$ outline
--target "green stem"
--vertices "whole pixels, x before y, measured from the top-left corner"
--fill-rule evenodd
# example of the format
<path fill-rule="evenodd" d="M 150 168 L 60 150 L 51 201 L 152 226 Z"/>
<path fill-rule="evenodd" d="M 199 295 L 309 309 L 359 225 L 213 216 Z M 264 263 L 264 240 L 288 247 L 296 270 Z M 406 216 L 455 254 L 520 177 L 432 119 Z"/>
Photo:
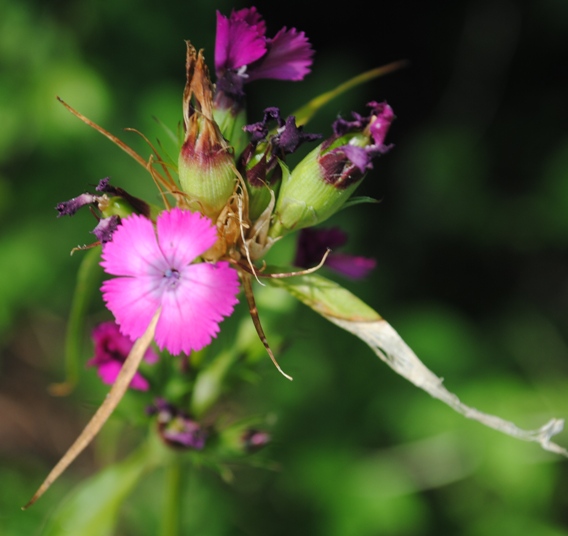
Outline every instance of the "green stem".
<path fill-rule="evenodd" d="M 178 536 L 181 534 L 180 529 L 181 499 L 182 483 L 182 466 L 180 457 L 176 455 L 172 455 L 166 468 L 165 481 L 164 513 L 161 536 Z"/>
<path fill-rule="evenodd" d="M 66 376 L 64 382 L 50 385 L 50 393 L 56 396 L 66 396 L 75 386 L 78 379 L 78 368 L 82 353 L 84 338 L 84 327 L 87 310 L 94 292 L 101 269 L 99 265 L 100 255 L 100 248 L 96 247 L 86 252 L 79 268 L 67 329 L 65 343 L 65 362 Z"/>

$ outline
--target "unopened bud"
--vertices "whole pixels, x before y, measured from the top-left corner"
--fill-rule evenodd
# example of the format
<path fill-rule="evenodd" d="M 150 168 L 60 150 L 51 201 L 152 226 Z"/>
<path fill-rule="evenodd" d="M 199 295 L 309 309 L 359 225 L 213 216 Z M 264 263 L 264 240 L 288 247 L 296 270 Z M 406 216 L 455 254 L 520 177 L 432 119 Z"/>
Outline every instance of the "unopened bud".
<path fill-rule="evenodd" d="M 384 145 L 384 138 L 394 117 L 392 110 L 386 103 L 380 104 L 374 102 L 369 104 L 372 110 L 370 116 L 364 117 L 354 113 L 354 121 L 337 120 L 334 125 L 334 136 L 324 142 L 304 158 L 294 169 L 289 176 L 283 178 L 275 209 L 275 218 L 268 235 L 274 238 L 302 228 L 313 226 L 324 221 L 338 211 L 349 198 L 360 183 L 368 169 L 372 169 L 372 162 L 374 158 L 388 151 L 391 147 Z"/>
<path fill-rule="evenodd" d="M 179 158 L 178 169 L 181 189 L 188 197 L 189 208 L 202 213 L 215 221 L 232 194 L 235 186 L 236 176 L 231 149 L 222 135 L 213 117 L 212 87 L 202 53 L 197 54 L 195 49 L 187 42 L 187 60 L 186 64 L 187 80 L 184 92 L 183 103 L 184 120 L 186 132 Z"/>

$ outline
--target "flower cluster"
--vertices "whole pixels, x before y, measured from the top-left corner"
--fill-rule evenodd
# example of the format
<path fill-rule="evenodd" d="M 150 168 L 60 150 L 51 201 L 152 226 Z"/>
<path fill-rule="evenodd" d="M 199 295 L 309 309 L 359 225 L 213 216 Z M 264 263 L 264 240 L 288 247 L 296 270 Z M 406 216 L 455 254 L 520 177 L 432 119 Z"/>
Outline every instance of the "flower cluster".
<path fill-rule="evenodd" d="M 322 136 L 305 132 L 294 116 L 284 118 L 277 107 L 266 108 L 262 121 L 246 125 L 244 85 L 262 77 L 299 82 L 310 72 L 313 50 L 303 31 L 283 28 L 273 37 L 267 37 L 265 22 L 254 7 L 233 11 L 228 17 L 218 12 L 214 64 L 217 84 L 212 84 L 203 55 L 187 43 L 187 79 L 183 97 L 184 137 L 178 160 L 179 181 L 153 168 L 152 175 L 159 186 L 166 205 L 165 210 L 142 201 L 102 179 L 96 189 L 101 195 L 85 194 L 57 206 L 60 215 L 71 215 L 88 204 L 99 220 L 94 232 L 102 246 L 102 267 L 112 278 L 105 281 L 101 289 L 106 306 L 113 314 L 122 335 L 132 342 L 142 336 L 156 312 L 160 314 L 154 337 L 158 347 L 174 355 L 204 349 L 218 333 L 221 320 L 232 314 L 239 290 L 239 277 L 246 284 L 247 273 L 257 273 L 254 265 L 280 237 L 302 229 L 296 264 L 301 267 L 319 263 L 327 248 L 343 245 L 345 237 L 340 230 L 318 231 L 308 229 L 328 219 L 344 205 L 378 156 L 390 150 L 384 139 L 395 115 L 386 103 L 371 102 L 365 115 L 354 113 L 350 120 L 339 118 L 333 123 L 333 132 L 292 169 L 287 168 L 286 158 L 304 144 L 318 141 Z M 364 277 L 374 266 L 373 260 L 332 253 L 327 260 L 327 265 L 352 278 Z M 90 364 L 96 364 L 104 380 L 109 381 L 123 351 L 103 351 L 113 359 L 97 356 Z M 141 388 L 140 377 L 134 382 Z"/>
<path fill-rule="evenodd" d="M 167 445 L 196 451 L 207 450 L 210 443 L 217 446 L 217 455 L 246 455 L 270 443 L 270 434 L 252 424 L 214 418 L 215 412 L 207 413 L 223 394 L 225 375 L 250 348 L 241 348 L 239 337 L 216 357 L 208 356 L 206 350 L 220 331 L 220 323 L 232 315 L 242 289 L 256 332 L 277 369 L 286 377 L 275 358 L 261 324 L 253 292 L 253 280 L 268 276 L 275 286 L 286 277 L 309 276 L 308 281 L 323 280 L 309 275 L 323 263 L 347 277 L 362 278 L 374 267 L 374 260 L 329 252 L 329 248 L 343 245 L 347 237 L 339 230 L 310 229 L 334 215 L 348 201 L 376 159 L 391 149 L 384 141 L 395 114 L 387 103 L 369 102 L 367 114 L 354 113 L 350 119 L 337 119 L 328 138 L 304 131 L 304 125 L 330 95 L 312 101 L 296 113 L 285 117 L 275 105 L 267 108 L 259 121 L 249 123 L 246 113 L 245 85 L 261 78 L 299 82 L 310 72 L 314 52 L 304 32 L 284 27 L 270 38 L 261 15 L 253 7 L 232 11 L 228 17 L 218 12 L 214 65 L 215 81 L 211 80 L 203 54 L 187 41 L 186 80 L 182 101 L 183 133 L 176 163 L 162 157 L 146 137 L 153 154 L 148 160 L 59 99 L 68 110 L 115 143 L 146 170 L 159 190 L 161 205 L 144 201 L 103 179 L 94 190 L 57 205 L 58 216 L 73 215 L 83 207 L 88 207 L 97 220 L 94 243 L 74 249 L 101 248 L 100 265 L 108 277 L 101 284 L 102 299 L 115 320 L 98 325 L 93 332 L 95 352 L 88 365 L 96 368 L 103 382 L 114 384 L 94 416 L 27 505 L 35 502 L 96 435 L 130 387 L 155 400 L 149 413 L 155 415 L 159 434 Z M 300 230 L 296 268 L 289 273 L 267 267 L 263 257 L 277 241 Z M 289 156 L 309 143 L 318 143 L 295 167 L 288 167 Z M 335 95 L 380 73 L 374 69 L 330 93 Z M 85 320 L 85 299 L 73 311 L 75 327 Z M 81 275 L 90 274 L 92 253 L 85 258 Z M 138 368 L 144 361 L 155 366 Z"/>
<path fill-rule="evenodd" d="M 310 72 L 313 50 L 303 31 L 283 28 L 273 37 L 267 37 L 265 22 L 254 7 L 233 11 L 228 17 L 218 12 L 215 62 L 216 85 L 211 82 L 202 52 L 197 52 L 189 42 L 187 48 L 187 80 L 183 98 L 185 133 L 178 161 L 179 182 L 153 169 L 152 175 L 161 188 L 166 211 L 143 201 L 102 179 L 96 189 L 101 195 L 85 194 L 57 206 L 60 215 L 71 215 L 88 204 L 99 220 L 94 232 L 102 247 L 102 268 L 112 277 L 102 285 L 103 300 L 113 314 L 121 334 L 133 342 L 143 334 L 154 314 L 161 311 L 154 338 L 159 348 L 174 355 L 198 350 L 208 345 L 219 330 L 219 322 L 233 312 L 239 288 L 238 266 L 242 274 L 256 270 L 252 264 L 283 236 L 302 229 L 295 264 L 302 268 L 319 263 L 326 249 L 342 245 L 346 238 L 340 230 L 318 231 L 309 228 L 328 219 L 346 203 L 376 158 L 389 150 L 384 140 L 394 116 L 387 103 L 370 102 L 366 116 L 354 113 L 351 119 L 336 119 L 331 137 L 321 141 L 294 169 L 288 169 L 285 159 L 303 144 L 318 141 L 322 136 L 305 132 L 293 116 L 284 118 L 277 107 L 267 108 L 261 121 L 246 125 L 244 85 L 262 77 L 299 82 Z M 374 266 L 374 260 L 332 253 L 326 263 L 348 277 L 363 278 Z M 94 358 L 105 381 L 113 376 L 105 370 L 116 369 L 120 352 L 108 352 L 112 359 Z M 167 199 L 168 193 L 175 201 L 175 209 Z"/>

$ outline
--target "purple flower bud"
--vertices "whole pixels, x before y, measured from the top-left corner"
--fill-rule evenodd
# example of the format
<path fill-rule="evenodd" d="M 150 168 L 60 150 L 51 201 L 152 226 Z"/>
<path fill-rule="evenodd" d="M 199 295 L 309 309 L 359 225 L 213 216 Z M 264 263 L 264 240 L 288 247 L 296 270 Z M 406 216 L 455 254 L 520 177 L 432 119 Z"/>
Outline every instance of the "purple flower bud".
<path fill-rule="evenodd" d="M 248 182 L 250 199 L 249 214 L 253 220 L 258 217 L 270 202 L 271 195 L 267 188 L 268 184 L 274 192 L 282 172 L 279 162 L 284 160 L 285 156 L 297 150 L 302 143 L 318 139 L 322 136 L 315 134 L 303 133 L 303 127 L 296 125 L 294 116 L 289 116 L 286 120 L 282 119 L 279 108 L 274 107 L 265 109 L 262 121 L 245 126 L 244 130 L 251 134 L 251 142 L 241 156 L 240 167 L 241 172 Z M 276 128 L 268 126 L 272 123 L 276 123 Z"/>
<path fill-rule="evenodd" d="M 156 414 L 159 434 L 162 439 L 168 446 L 179 449 L 203 450 L 207 437 L 207 431 L 196 421 L 192 419 L 184 412 L 162 399 L 157 399 L 154 406 L 148 409 L 150 414 Z"/>
<path fill-rule="evenodd" d="M 302 143 L 317 140 L 322 136 L 318 134 L 304 133 L 302 126 L 297 127 L 294 116 L 288 116 L 284 121 L 281 116 L 279 108 L 275 107 L 271 107 L 264 110 L 264 116 L 262 121 L 245 126 L 243 129 L 251 134 L 251 143 L 255 146 L 262 142 L 266 142 L 270 144 L 272 154 L 277 155 L 282 158 L 287 154 L 291 154 L 297 150 Z M 275 121 L 278 128 L 271 130 L 268 124 Z"/>

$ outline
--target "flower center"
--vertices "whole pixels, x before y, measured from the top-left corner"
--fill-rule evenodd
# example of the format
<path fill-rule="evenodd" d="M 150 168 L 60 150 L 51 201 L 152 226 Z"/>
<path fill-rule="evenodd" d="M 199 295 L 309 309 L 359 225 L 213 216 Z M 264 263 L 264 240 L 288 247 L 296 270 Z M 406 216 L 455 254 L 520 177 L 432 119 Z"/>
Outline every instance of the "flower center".
<path fill-rule="evenodd" d="M 168 268 L 164 273 L 163 277 L 167 280 L 166 283 L 168 287 L 172 289 L 176 287 L 180 278 L 180 274 L 179 271 L 173 268 Z"/>

